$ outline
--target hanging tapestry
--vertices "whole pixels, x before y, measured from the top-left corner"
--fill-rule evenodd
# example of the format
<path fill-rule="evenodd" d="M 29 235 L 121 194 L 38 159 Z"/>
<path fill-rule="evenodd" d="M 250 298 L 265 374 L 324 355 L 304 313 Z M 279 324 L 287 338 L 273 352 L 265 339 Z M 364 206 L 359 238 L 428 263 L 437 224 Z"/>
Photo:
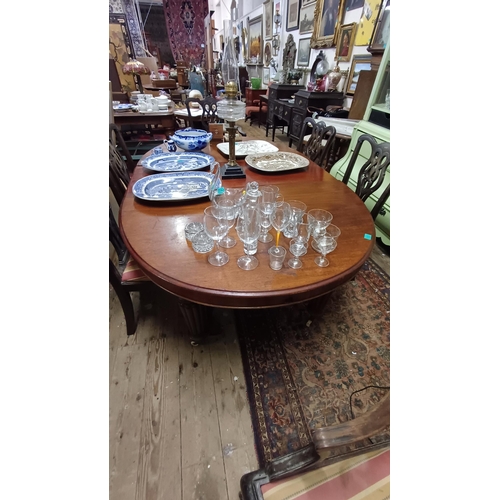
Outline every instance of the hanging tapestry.
<path fill-rule="evenodd" d="M 205 42 L 204 24 L 204 20 L 208 13 L 208 0 L 163 0 L 167 30 L 171 48 L 175 61 L 184 60 L 189 68 L 194 65 L 201 66 L 205 50 L 204 46 Z"/>

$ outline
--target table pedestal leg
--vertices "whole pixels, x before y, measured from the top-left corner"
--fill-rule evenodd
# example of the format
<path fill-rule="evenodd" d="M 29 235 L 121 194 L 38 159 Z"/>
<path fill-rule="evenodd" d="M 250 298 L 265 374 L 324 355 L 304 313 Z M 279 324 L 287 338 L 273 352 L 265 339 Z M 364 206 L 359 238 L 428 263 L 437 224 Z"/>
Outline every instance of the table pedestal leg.
<path fill-rule="evenodd" d="M 326 294 L 316 298 L 309 301 L 307 309 L 308 309 L 310 321 L 312 321 L 316 318 L 321 315 L 328 302 L 330 299 L 333 292 L 330 292 Z"/>
<path fill-rule="evenodd" d="M 179 307 L 188 329 L 189 340 L 194 345 L 200 344 L 205 340 L 209 333 L 208 328 L 209 323 L 208 320 L 210 309 L 209 307 L 205 306 L 179 298 Z"/>

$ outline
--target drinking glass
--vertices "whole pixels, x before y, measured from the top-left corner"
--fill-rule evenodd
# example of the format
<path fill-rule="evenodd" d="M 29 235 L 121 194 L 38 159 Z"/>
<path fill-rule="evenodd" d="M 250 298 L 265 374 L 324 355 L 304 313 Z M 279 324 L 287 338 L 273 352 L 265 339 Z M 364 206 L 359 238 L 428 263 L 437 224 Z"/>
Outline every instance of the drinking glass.
<path fill-rule="evenodd" d="M 274 238 L 269 234 L 269 230 L 271 226 L 270 216 L 267 212 L 266 205 L 260 201 L 257 205 L 259 211 L 261 215 L 261 231 L 259 236 L 258 241 L 265 243 L 271 242 Z"/>
<path fill-rule="evenodd" d="M 216 266 L 224 266 L 229 260 L 229 256 L 224 252 L 220 250 L 219 243 L 227 234 L 229 228 L 224 218 L 218 218 L 212 213 L 206 211 L 204 217 L 204 224 L 206 233 L 213 239 L 216 245 L 216 252 L 207 257 L 210 264 Z M 208 207 L 213 210 L 214 210 L 214 207 Z"/>
<path fill-rule="evenodd" d="M 290 205 L 284 201 L 280 206 L 275 206 L 270 216 L 271 223 L 277 232 L 276 245 L 277 248 L 279 245 L 279 240 L 280 232 L 284 230 L 290 219 L 291 213 Z"/>
<path fill-rule="evenodd" d="M 289 267 L 294 269 L 298 269 L 302 267 L 302 262 L 299 257 L 305 254 L 307 251 L 308 244 L 302 240 L 296 238 L 290 239 L 289 250 L 291 254 L 295 257 L 291 259 L 288 262 Z"/>
<path fill-rule="evenodd" d="M 269 243 L 273 239 L 269 232 L 271 224 L 269 219 L 275 207 L 281 205 L 283 202 L 283 195 L 279 194 L 279 187 L 272 185 L 267 185 L 260 188 L 261 195 L 259 203 L 259 208 L 262 218 L 262 230 L 258 240 L 264 243 Z"/>
<path fill-rule="evenodd" d="M 308 243 L 309 242 L 310 234 L 310 228 L 309 224 L 303 222 L 298 224 L 297 225 L 297 233 L 295 237 L 295 238 L 304 243 Z"/>
<path fill-rule="evenodd" d="M 292 238 L 296 237 L 297 223 L 302 222 L 302 218 L 307 208 L 306 204 L 298 200 L 289 200 L 288 203 L 291 209 L 291 215 L 290 220 L 288 224 L 283 232 L 283 235 L 288 238 Z"/>
<path fill-rule="evenodd" d="M 321 254 L 321 256 L 316 257 L 314 261 L 319 267 L 326 267 L 329 265 L 329 261 L 326 259 L 326 255 L 336 249 L 337 244 L 336 240 L 330 235 L 324 235 L 318 234 L 314 239 L 317 246 Z"/>
<path fill-rule="evenodd" d="M 322 234 L 331 236 L 332 237 L 336 240 L 337 240 L 341 233 L 340 229 L 335 225 L 331 224 L 327 226 L 327 227 L 322 233 Z M 319 248 L 317 246 L 316 242 L 313 240 L 312 246 L 314 250 L 320 252 Z"/>
<path fill-rule="evenodd" d="M 324 234 L 324 231 L 331 221 L 333 217 L 331 213 L 325 210 L 321 209 L 312 209 L 307 212 L 307 221 L 311 228 L 311 235 L 314 237 L 320 234 Z"/>
<path fill-rule="evenodd" d="M 227 193 L 227 190 L 220 190 L 215 192 L 214 192 L 212 200 L 212 207 L 216 209 L 212 212 L 215 216 L 226 220 L 229 230 L 235 225 L 236 209 L 234 202 Z M 224 248 L 231 248 L 236 245 L 236 240 L 228 234 L 220 241 L 219 245 Z"/>
<path fill-rule="evenodd" d="M 254 255 L 257 251 L 257 243 L 260 232 L 261 222 L 261 216 L 259 210 L 256 206 L 247 206 L 242 206 L 242 212 L 238 218 L 236 225 L 236 230 L 239 237 L 243 243 L 245 255 L 238 258 L 237 263 L 238 267 L 244 270 L 254 270 L 258 265 L 259 261 Z"/>
<path fill-rule="evenodd" d="M 210 172 L 213 176 L 209 183 L 208 192 L 209 199 L 212 201 L 216 193 L 222 188 L 221 171 L 220 164 L 216 161 L 210 164 Z"/>

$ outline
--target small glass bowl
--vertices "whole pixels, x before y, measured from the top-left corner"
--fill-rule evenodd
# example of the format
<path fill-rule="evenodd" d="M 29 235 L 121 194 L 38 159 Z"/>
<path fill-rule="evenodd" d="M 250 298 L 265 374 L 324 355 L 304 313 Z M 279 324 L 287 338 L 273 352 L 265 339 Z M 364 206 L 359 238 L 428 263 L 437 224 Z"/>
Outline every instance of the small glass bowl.
<path fill-rule="evenodd" d="M 203 223 L 199 222 L 189 222 L 185 227 L 185 234 L 186 238 L 188 241 L 192 241 L 194 236 L 205 229 L 204 228 Z"/>
<path fill-rule="evenodd" d="M 204 230 L 199 232 L 193 237 L 192 242 L 192 246 L 194 251 L 198 253 L 207 253 L 211 251 L 214 247 L 214 241 Z"/>

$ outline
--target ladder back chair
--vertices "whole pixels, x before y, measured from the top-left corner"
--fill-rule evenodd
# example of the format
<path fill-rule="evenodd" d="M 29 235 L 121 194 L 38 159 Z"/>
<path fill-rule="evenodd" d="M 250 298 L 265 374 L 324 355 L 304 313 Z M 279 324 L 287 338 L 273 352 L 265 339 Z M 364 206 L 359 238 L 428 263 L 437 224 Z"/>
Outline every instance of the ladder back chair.
<path fill-rule="evenodd" d="M 369 144 L 371 151 L 367 160 L 361 165 L 357 178 L 356 193 L 360 198 L 364 202 L 382 186 L 387 169 L 390 164 L 390 143 L 387 142 L 377 143 L 374 137 L 368 134 L 361 134 L 358 139 L 345 172 L 342 182 L 347 185 L 351 176 L 358 157 L 364 144 Z M 390 184 L 388 184 L 376 202 L 371 211 L 371 214 L 374 221 L 390 195 Z"/>
<path fill-rule="evenodd" d="M 317 121 L 309 117 L 304 120 L 297 148 L 297 151 L 303 154 L 312 161 L 324 168 L 324 160 L 328 155 L 333 146 L 335 141 L 336 129 L 332 126 L 327 126 L 325 122 L 321 121 Z"/>
<path fill-rule="evenodd" d="M 117 255 L 109 256 L 109 282 L 115 291 L 124 312 L 127 330 L 127 335 L 133 335 L 136 330 L 137 324 L 130 292 L 137 291 L 141 293 L 147 290 L 153 290 L 156 286 L 142 271 L 127 250 L 120 233 L 119 228 L 110 206 L 109 211 L 109 240 Z M 128 166 L 115 144 L 112 131 L 116 131 L 112 123 L 110 127 L 109 150 L 109 187 L 118 205 L 120 206 L 130 181 L 130 172 Z"/>
<path fill-rule="evenodd" d="M 201 127 L 207 131 L 209 131 L 209 123 L 221 123 L 224 121 L 218 117 L 217 110 L 217 104 L 218 100 L 213 97 L 207 97 L 203 99 L 196 98 L 187 98 L 185 102 L 188 113 L 190 123 L 197 122 L 201 122 Z M 198 103 L 202 110 L 202 116 L 193 116 L 191 113 L 192 109 L 189 103 Z"/>

